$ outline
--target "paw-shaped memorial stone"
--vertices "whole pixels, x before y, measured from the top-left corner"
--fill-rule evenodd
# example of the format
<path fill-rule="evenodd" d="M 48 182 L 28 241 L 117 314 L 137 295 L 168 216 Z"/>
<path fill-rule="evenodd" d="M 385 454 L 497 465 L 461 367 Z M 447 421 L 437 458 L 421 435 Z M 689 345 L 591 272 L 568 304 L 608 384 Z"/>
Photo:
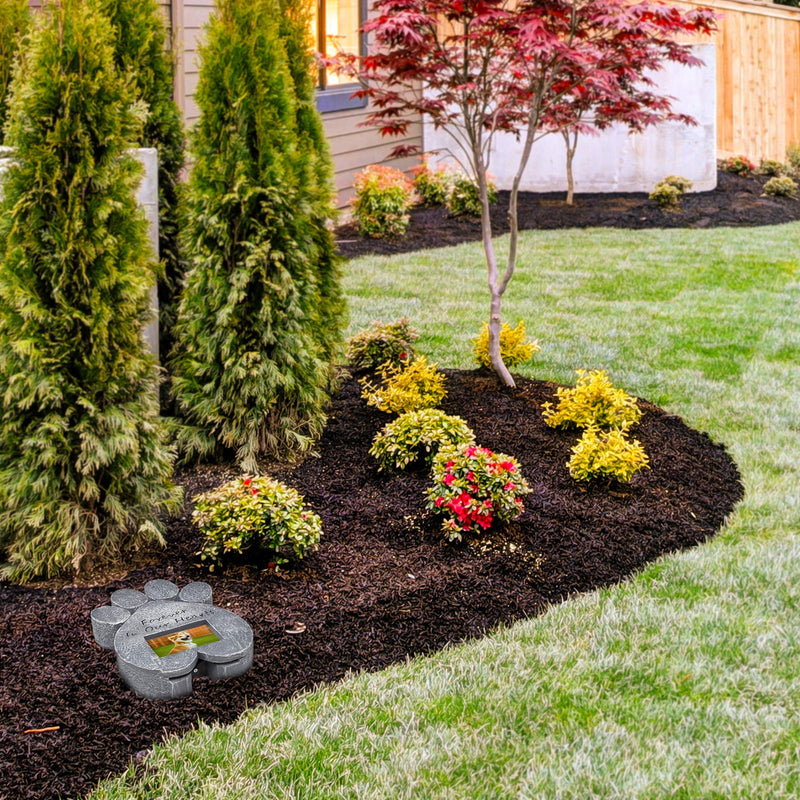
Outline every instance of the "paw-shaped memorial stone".
<path fill-rule="evenodd" d="M 127 685 L 140 696 L 151 699 L 170 699 L 191 695 L 193 676 L 203 675 L 213 680 L 236 677 L 247 671 L 253 662 L 253 635 L 250 626 L 233 612 L 213 606 L 211 586 L 202 582 L 190 583 L 181 590 L 171 581 L 154 579 L 146 584 L 143 591 L 124 589 L 112 592 L 110 605 L 97 608 L 90 613 L 95 641 L 102 647 L 115 651 L 120 674 Z"/>

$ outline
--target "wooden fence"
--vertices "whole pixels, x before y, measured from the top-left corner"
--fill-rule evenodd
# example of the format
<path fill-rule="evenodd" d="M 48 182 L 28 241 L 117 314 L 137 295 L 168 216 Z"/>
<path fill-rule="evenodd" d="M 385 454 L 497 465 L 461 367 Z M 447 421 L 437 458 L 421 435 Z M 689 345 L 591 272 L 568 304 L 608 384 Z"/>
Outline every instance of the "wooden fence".
<path fill-rule="evenodd" d="M 719 29 L 714 38 L 717 54 L 717 145 L 719 158 L 741 153 L 752 159 L 770 158 L 783 161 L 789 144 L 800 144 L 800 9 L 751 0 L 686 0 L 683 5 L 710 6 L 719 14 Z"/>

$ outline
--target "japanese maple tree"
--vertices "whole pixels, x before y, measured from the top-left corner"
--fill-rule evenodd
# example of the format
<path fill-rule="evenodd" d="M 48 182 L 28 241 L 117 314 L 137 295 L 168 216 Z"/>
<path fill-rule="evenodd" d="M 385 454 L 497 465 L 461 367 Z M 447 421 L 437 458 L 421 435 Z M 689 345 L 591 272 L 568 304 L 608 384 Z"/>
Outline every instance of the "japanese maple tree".
<path fill-rule="evenodd" d="M 588 123 L 569 114 L 568 102 L 585 96 L 603 99 L 599 119 L 610 118 L 636 127 L 652 112 L 637 89 L 644 69 L 653 69 L 666 60 L 693 63 L 690 45 L 677 42 L 679 36 L 704 34 L 714 30 L 714 12 L 703 7 L 685 11 L 657 2 L 627 2 L 621 0 L 375 0 L 372 17 L 361 29 L 370 37 L 370 53 L 363 57 L 341 54 L 332 60 L 338 70 L 358 80 L 362 87 L 355 95 L 371 99 L 372 109 L 366 124 L 379 126 L 384 135 L 405 135 L 411 122 L 425 113 L 435 127 L 447 129 L 460 151 L 457 156 L 477 181 L 482 206 L 481 225 L 491 298 L 489 324 L 491 365 L 503 383 L 513 387 L 514 381 L 502 359 L 499 345 L 502 299 L 516 267 L 518 238 L 517 197 L 533 144 L 539 136 L 571 124 L 589 128 Z M 489 208 L 487 175 L 494 136 L 502 131 L 515 135 L 522 145 L 511 189 L 509 207 L 510 239 L 507 259 L 502 269 L 494 249 Z M 400 146 L 392 155 L 408 154 L 414 148 Z"/>

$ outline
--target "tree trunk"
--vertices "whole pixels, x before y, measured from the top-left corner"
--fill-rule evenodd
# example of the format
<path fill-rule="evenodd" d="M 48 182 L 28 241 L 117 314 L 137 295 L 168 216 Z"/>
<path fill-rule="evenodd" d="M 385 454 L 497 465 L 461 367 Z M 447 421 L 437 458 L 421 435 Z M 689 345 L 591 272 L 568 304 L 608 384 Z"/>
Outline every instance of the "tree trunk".
<path fill-rule="evenodd" d="M 562 131 L 566 149 L 566 164 L 567 190 L 566 204 L 573 205 L 574 201 L 574 187 L 573 162 L 578 140 L 578 131 L 572 132 L 568 129 Z M 569 138 L 572 133 L 572 139 Z"/>

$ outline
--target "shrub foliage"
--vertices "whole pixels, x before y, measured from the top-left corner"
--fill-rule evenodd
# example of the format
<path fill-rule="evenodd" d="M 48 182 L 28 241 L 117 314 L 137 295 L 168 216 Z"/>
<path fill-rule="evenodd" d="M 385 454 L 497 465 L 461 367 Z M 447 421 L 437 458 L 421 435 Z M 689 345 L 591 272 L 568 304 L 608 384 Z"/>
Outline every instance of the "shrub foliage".
<path fill-rule="evenodd" d="M 172 363 L 174 394 L 186 424 L 180 440 L 188 455 L 209 455 L 220 447 L 234 448 L 242 468 L 255 473 L 259 454 L 293 453 L 307 448 L 322 430 L 333 372 L 332 358 L 341 340 L 342 307 L 336 263 L 321 227 L 331 199 L 313 173 L 325 160 L 325 151 L 313 149 L 317 134 L 309 123 L 299 129 L 297 91 L 280 33 L 281 15 L 270 0 L 221 0 L 207 28 L 196 100 L 202 113 L 193 134 L 194 167 L 187 192 L 186 248 L 191 260 L 176 326 L 177 343 Z M 306 116 L 312 112 L 307 96 L 299 101 Z"/>
<path fill-rule="evenodd" d="M 159 255 L 162 265 L 158 283 L 160 346 L 162 357 L 166 357 L 172 344 L 172 332 L 177 311 L 178 296 L 187 266 L 179 245 L 179 210 L 180 174 L 184 164 L 185 140 L 181 115 L 173 96 L 175 68 L 173 54 L 166 48 L 168 32 L 157 0 L 93 0 L 110 21 L 115 32 L 114 47 L 115 62 L 119 70 L 126 75 L 134 92 L 135 99 L 144 105 L 145 120 L 136 143 L 140 146 L 158 148 Z"/>
<path fill-rule="evenodd" d="M 409 212 L 414 202 L 413 183 L 399 170 L 382 165 L 370 165 L 362 172 L 356 175 L 354 183 L 355 195 L 352 205 L 352 210 L 361 235 L 376 238 L 403 236 L 408 226 L 410 218 Z"/>
<path fill-rule="evenodd" d="M 621 389 L 615 388 L 604 370 L 589 371 L 577 370 L 578 380 L 575 388 L 557 388 L 556 393 L 559 401 L 555 410 L 550 402 L 543 404 L 543 415 L 546 422 L 550 427 L 568 427 L 587 428 L 592 426 L 601 427 L 619 427 L 626 423 L 635 423 L 641 418 L 641 412 L 634 398 Z"/>
<path fill-rule="evenodd" d="M 509 456 L 469 444 L 450 449 L 442 449 L 435 459 L 432 472 L 433 486 L 427 491 L 428 507 L 435 512 L 444 516 L 443 528 L 449 540 L 460 539 L 465 532 L 479 533 L 489 529 L 497 523 L 513 519 L 523 511 L 523 498 L 530 490 L 517 461 Z"/>
<path fill-rule="evenodd" d="M 462 418 L 448 415 L 439 409 L 426 408 L 415 411 L 410 411 L 400 415 L 397 419 L 387 424 L 376 436 L 369 452 L 378 461 L 380 470 L 403 469 L 410 465 L 422 462 L 429 466 L 440 449 L 465 444 L 474 444 L 475 440 L 473 432 Z"/>
<path fill-rule="evenodd" d="M 765 195 L 777 197 L 790 197 L 796 195 L 798 186 L 795 180 L 788 176 L 776 176 L 771 178 L 764 184 L 763 191 Z"/>
<path fill-rule="evenodd" d="M 180 496 L 170 482 L 171 455 L 164 445 L 158 415 L 155 364 L 143 347 L 142 328 L 149 315 L 149 287 L 154 279 L 144 218 L 134 199 L 141 168 L 127 152 L 137 134 L 128 88 L 114 68 L 111 25 L 89 4 L 66 0 L 60 6 L 50 5 L 14 82 L 7 142 L 16 149 L 16 160 L 5 177 L 0 226 L 3 266 L 0 276 L 0 536 L 10 558 L 5 573 L 16 580 L 55 574 L 97 558 L 116 556 L 123 547 L 161 539 L 157 513 L 174 507 Z"/>
<path fill-rule="evenodd" d="M 290 552 L 299 559 L 319 543 L 322 530 L 321 518 L 304 505 L 303 497 L 294 489 L 266 476 L 254 477 L 246 475 L 212 490 L 194 497 L 195 507 L 192 517 L 204 538 L 200 556 L 212 572 L 231 553 L 242 553 L 255 548 L 271 550 L 274 564 L 285 563 Z"/>
<path fill-rule="evenodd" d="M 520 320 L 513 330 L 508 323 L 502 323 L 500 331 L 500 348 L 503 361 L 510 368 L 517 366 L 530 360 L 541 348 L 535 340 L 528 339 L 524 322 Z M 478 336 L 473 342 L 473 352 L 478 363 L 483 367 L 491 368 L 491 361 L 489 351 L 489 323 L 484 323 Z"/>
<path fill-rule="evenodd" d="M 15 62 L 23 37 L 27 34 L 31 26 L 31 17 L 28 0 L 0 0 L 0 132 L 4 128 L 8 113 L 8 94 L 12 79 Z"/>
<path fill-rule="evenodd" d="M 595 426 L 587 427 L 579 441 L 572 449 L 572 455 L 568 463 L 569 474 L 576 480 L 585 481 L 602 478 L 610 478 L 622 482 L 628 482 L 635 473 L 644 468 L 649 468 L 649 459 L 638 440 L 631 441 L 626 437 L 630 423 L 625 423 L 622 427 L 603 430 Z"/>
<path fill-rule="evenodd" d="M 426 356 L 420 356 L 407 365 L 396 367 L 387 364 L 379 369 L 381 384 L 376 386 L 368 379 L 362 380 L 362 396 L 368 404 L 388 413 L 400 414 L 424 408 L 436 407 L 446 395 L 445 376 L 437 370 L 436 364 L 428 362 Z"/>
<path fill-rule="evenodd" d="M 358 368 L 374 369 L 385 364 L 396 366 L 411 362 L 416 355 L 413 343 L 419 336 L 418 332 L 411 326 L 408 318 L 404 317 L 390 323 L 372 322 L 370 326 L 347 340 L 346 356 L 351 365 Z"/>

